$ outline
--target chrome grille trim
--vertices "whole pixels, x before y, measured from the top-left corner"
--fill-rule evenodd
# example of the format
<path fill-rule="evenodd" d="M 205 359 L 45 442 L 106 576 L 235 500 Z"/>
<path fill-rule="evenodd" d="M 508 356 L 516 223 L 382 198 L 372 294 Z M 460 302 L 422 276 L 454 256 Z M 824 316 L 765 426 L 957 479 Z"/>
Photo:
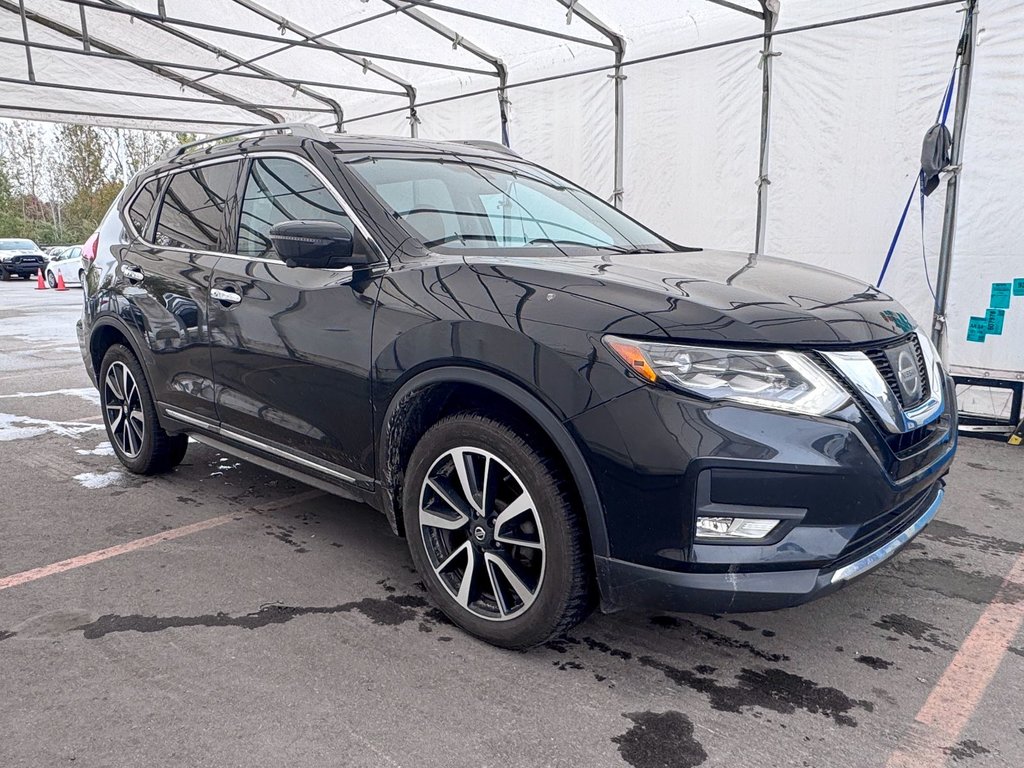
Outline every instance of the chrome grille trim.
<path fill-rule="evenodd" d="M 867 353 L 859 351 L 819 352 L 856 391 L 860 397 L 870 408 L 872 413 L 888 432 L 895 434 L 905 433 L 926 425 L 941 415 L 944 409 L 943 380 L 939 360 L 935 357 L 931 343 L 919 328 L 915 332 L 927 375 L 927 398 L 920 404 L 905 410 L 882 373 Z"/>

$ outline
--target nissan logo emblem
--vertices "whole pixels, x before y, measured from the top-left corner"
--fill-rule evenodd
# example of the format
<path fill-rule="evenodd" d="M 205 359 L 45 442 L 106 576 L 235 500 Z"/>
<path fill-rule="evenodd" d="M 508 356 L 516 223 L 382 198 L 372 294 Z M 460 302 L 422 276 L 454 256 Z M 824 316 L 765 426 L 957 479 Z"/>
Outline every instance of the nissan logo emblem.
<path fill-rule="evenodd" d="M 486 530 L 482 527 L 478 526 L 474 529 L 473 534 L 474 538 L 479 542 L 483 542 L 486 536 Z"/>
<path fill-rule="evenodd" d="M 897 376 L 904 390 L 908 395 L 915 396 L 918 394 L 921 383 L 917 364 L 912 355 L 907 350 L 901 350 L 898 356 L 897 365 Z"/>

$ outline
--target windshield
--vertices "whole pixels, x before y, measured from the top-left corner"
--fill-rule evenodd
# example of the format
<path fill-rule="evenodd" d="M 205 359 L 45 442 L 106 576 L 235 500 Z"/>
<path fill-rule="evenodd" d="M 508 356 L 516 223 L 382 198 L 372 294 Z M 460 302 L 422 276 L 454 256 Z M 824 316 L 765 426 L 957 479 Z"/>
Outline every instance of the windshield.
<path fill-rule="evenodd" d="M 440 250 L 543 248 L 560 251 L 567 247 L 624 252 L 673 251 L 672 245 L 591 194 L 533 165 L 495 159 L 464 159 L 447 156 L 423 158 L 374 156 L 348 162 L 349 166 L 414 233 L 425 246 Z"/>
<path fill-rule="evenodd" d="M 0 250 L 38 250 L 38 246 L 31 240 L 0 240 Z"/>

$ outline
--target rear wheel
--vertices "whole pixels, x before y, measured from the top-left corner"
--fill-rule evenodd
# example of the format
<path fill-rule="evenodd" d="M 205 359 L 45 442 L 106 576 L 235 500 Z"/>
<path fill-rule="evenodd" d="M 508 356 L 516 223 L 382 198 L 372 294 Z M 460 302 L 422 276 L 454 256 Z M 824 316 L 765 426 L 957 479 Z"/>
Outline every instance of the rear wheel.
<path fill-rule="evenodd" d="M 509 648 L 525 648 L 542 643 L 581 621 L 590 610 L 590 571 L 582 525 L 557 464 L 528 442 L 528 430 L 518 430 L 484 415 L 463 413 L 442 420 L 424 434 L 410 458 L 403 496 L 403 513 L 410 552 L 431 596 L 448 617 L 465 630 L 493 644 Z"/>
<path fill-rule="evenodd" d="M 168 471 L 181 462 L 187 450 L 188 439 L 186 435 L 170 435 L 161 428 L 157 418 L 156 408 L 141 366 L 130 349 L 122 344 L 114 344 L 105 354 L 100 371 L 101 408 L 108 437 L 117 457 L 125 467 L 133 473 L 150 475 Z"/>

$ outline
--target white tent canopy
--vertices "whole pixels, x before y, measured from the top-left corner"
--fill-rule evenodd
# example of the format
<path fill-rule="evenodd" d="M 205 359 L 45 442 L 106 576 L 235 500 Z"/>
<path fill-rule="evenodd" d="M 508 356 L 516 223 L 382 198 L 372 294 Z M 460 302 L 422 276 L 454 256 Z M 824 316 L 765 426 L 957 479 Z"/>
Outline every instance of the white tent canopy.
<path fill-rule="evenodd" d="M 934 120 L 951 74 L 964 20 L 960 0 L 785 0 L 699 0 L 84 0 L 0 0 L 0 116 L 212 133 L 248 125 L 303 121 L 352 132 L 505 140 L 517 150 L 599 192 L 668 236 L 686 243 L 761 251 L 839 270 L 875 281 L 919 166 L 921 137 Z M 1018 246 L 1024 239 L 1024 219 L 1016 209 L 1016 183 L 1024 174 L 1019 122 L 1024 109 L 1020 64 L 1024 59 L 1024 1 L 979 0 L 980 16 L 948 307 L 949 361 L 963 373 L 1024 380 L 1024 296 L 1006 312 L 1004 331 L 980 343 L 966 341 L 969 317 L 986 314 L 991 284 L 1024 277 Z M 925 202 L 924 244 L 915 202 L 883 284 L 928 326 L 934 305 L 925 275 L 935 282 L 946 184 Z M 773 76 L 770 112 L 764 93 Z"/>

